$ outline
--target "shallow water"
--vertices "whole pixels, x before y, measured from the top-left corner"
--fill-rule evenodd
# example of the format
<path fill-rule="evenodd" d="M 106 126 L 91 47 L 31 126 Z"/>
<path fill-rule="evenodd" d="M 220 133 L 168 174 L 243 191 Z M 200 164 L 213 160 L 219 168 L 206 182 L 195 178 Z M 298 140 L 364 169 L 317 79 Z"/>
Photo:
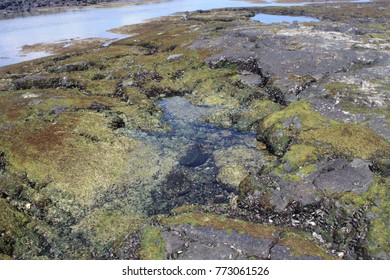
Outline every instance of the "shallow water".
<path fill-rule="evenodd" d="M 164 133 L 147 133 L 129 129 L 128 135 L 148 145 L 153 145 L 158 151 L 165 151 L 160 156 L 173 157 L 177 164 L 161 183 L 151 193 L 153 202 L 145 206 L 149 214 L 165 213 L 178 206 L 189 204 L 225 203 L 231 194 L 236 192 L 236 187 L 220 177 L 221 170 L 226 167 L 233 168 L 237 165 L 244 166 L 246 172 L 257 172 L 265 158 L 265 154 L 256 148 L 256 138 L 253 132 L 242 133 L 232 129 L 224 129 L 205 123 L 201 117 L 217 111 L 218 107 L 203 107 L 193 106 L 185 97 L 173 97 L 161 100 L 158 104 L 164 110 L 163 121 L 169 124 L 170 130 Z"/>
<path fill-rule="evenodd" d="M 169 15 L 178 12 L 195 10 L 200 9 L 209 9 L 227 7 L 240 7 L 274 5 L 292 5 L 292 3 L 287 4 L 279 3 L 272 0 L 263 1 L 266 4 L 255 4 L 242 1 L 220 0 L 173 0 L 167 2 L 143 4 L 139 5 L 107 8 L 87 8 L 68 11 L 52 14 L 4 19 L 0 20 L 0 66 L 3 66 L 44 56 L 48 54 L 42 53 L 32 53 L 24 55 L 19 54 L 23 45 L 29 45 L 39 43 L 49 43 L 68 39 L 102 37 L 112 39 L 120 36 L 106 31 L 124 25 L 139 23 L 147 19 Z"/>

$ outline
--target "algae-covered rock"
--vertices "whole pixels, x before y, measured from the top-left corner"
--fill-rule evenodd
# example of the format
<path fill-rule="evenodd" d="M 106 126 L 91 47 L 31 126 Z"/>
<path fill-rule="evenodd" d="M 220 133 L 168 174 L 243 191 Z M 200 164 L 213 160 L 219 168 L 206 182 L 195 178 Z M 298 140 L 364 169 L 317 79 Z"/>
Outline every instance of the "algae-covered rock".
<path fill-rule="evenodd" d="M 253 149 L 246 148 L 245 146 L 235 146 L 237 147 L 232 147 L 225 150 L 220 150 L 215 152 L 214 155 L 217 167 L 219 168 L 218 180 L 223 183 L 236 187 L 238 187 L 239 183 L 250 173 L 256 173 L 260 168 L 264 159 L 264 155 L 260 152 Z"/>
<path fill-rule="evenodd" d="M 284 230 L 278 227 L 257 225 L 257 224 L 232 219 L 220 215 L 199 213 L 193 212 L 165 218 L 162 219 L 163 228 L 154 227 L 155 230 L 159 230 L 164 242 L 163 250 L 165 258 L 188 259 L 304 259 L 332 259 L 334 257 L 327 253 L 326 250 L 317 245 L 313 238 L 307 233 L 291 230 Z"/>
<path fill-rule="evenodd" d="M 247 110 L 242 111 L 238 112 L 234 115 L 234 119 L 235 127 L 240 131 L 245 131 L 249 130 L 253 127 L 260 121 L 270 114 L 280 110 L 281 109 L 280 105 L 271 101 L 267 100 L 253 100 L 250 104 Z"/>
<path fill-rule="evenodd" d="M 329 126 L 331 121 L 323 117 L 318 113 L 311 110 L 309 104 L 304 102 L 294 102 L 281 110 L 268 115 L 259 124 L 257 130 L 257 138 L 265 142 L 271 151 L 277 155 L 281 155 L 286 151 L 289 146 L 298 136 L 301 132 L 313 130 Z"/>

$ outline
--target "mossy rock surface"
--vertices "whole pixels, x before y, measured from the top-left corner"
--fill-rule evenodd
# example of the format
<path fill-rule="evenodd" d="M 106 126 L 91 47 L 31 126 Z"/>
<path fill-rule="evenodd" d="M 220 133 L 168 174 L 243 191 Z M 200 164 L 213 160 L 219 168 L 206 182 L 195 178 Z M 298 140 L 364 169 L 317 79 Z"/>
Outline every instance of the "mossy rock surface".
<path fill-rule="evenodd" d="M 232 250 L 230 257 L 244 259 L 252 257 L 259 258 L 265 257 L 288 259 L 317 259 L 333 259 L 334 257 L 328 254 L 325 249 L 320 247 L 309 234 L 293 230 L 283 229 L 278 227 L 259 225 L 252 223 L 233 219 L 220 215 L 200 213 L 193 212 L 166 218 L 162 220 L 163 225 L 168 226 L 174 231 L 182 232 L 186 232 L 191 239 L 190 244 L 185 247 L 184 252 L 179 253 L 178 258 L 197 258 L 202 251 L 210 251 L 210 259 L 215 258 L 222 259 L 229 258 L 229 254 L 226 254 L 225 248 L 220 245 L 222 240 L 226 240 L 227 243 L 234 242 L 226 245 Z M 179 242 L 168 235 L 165 235 L 169 246 L 172 248 L 172 242 Z M 252 254 L 249 243 L 256 244 L 257 253 Z M 268 247 L 270 244 L 274 244 L 275 251 Z M 285 254 L 278 254 L 282 251 L 282 248 L 286 249 Z M 211 249 L 204 245 L 209 241 Z"/>

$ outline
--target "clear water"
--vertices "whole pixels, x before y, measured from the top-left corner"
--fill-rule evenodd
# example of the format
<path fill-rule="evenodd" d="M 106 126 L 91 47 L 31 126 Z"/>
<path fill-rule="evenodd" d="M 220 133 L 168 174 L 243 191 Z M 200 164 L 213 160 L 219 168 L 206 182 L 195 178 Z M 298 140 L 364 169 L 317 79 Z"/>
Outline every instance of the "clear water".
<path fill-rule="evenodd" d="M 166 148 L 176 150 L 183 150 L 187 145 L 198 144 L 204 146 L 211 154 L 214 150 L 240 145 L 245 146 L 250 149 L 256 149 L 256 141 L 254 132 L 241 133 L 234 129 L 225 129 L 208 124 L 201 117 L 218 112 L 218 107 L 206 107 L 194 106 L 185 97 L 173 97 L 164 99 L 157 103 L 162 108 L 164 113 L 162 121 L 168 123 L 170 128 L 169 132 L 163 133 L 147 133 L 136 130 L 129 130 L 129 136 L 144 141 L 158 145 L 162 149 Z"/>
<path fill-rule="evenodd" d="M 107 8 L 86 8 L 45 15 L 22 17 L 0 20 L 0 66 L 3 66 L 47 55 L 43 53 L 32 53 L 25 55 L 20 54 L 21 47 L 24 45 L 40 43 L 49 43 L 68 39 L 101 37 L 108 38 L 118 38 L 118 35 L 106 31 L 115 27 L 131 24 L 139 23 L 147 19 L 165 16 L 178 12 L 202 9 L 209 9 L 227 7 L 241 7 L 265 5 L 286 5 L 273 0 L 264 1 L 266 4 L 255 4 L 242 1 L 222 0 L 173 0 L 167 2 L 143 4 L 139 5 Z"/>
<path fill-rule="evenodd" d="M 172 209 L 181 205 L 194 204 L 222 203 L 227 201 L 231 193 L 236 191 L 235 187 L 218 179 L 218 172 L 221 164 L 231 165 L 238 164 L 243 167 L 249 172 L 257 172 L 261 167 L 265 157 L 265 153 L 256 148 L 256 136 L 254 132 L 241 133 L 233 129 L 223 129 L 206 123 L 202 120 L 203 116 L 217 112 L 218 107 L 204 107 L 194 106 L 185 97 L 174 97 L 161 100 L 157 103 L 164 111 L 162 121 L 168 123 L 170 128 L 169 132 L 147 133 L 132 129 L 128 129 L 128 136 L 154 147 L 157 151 L 164 151 L 160 153 L 161 160 L 173 160 L 178 163 L 163 181 L 151 191 L 152 202 L 145 206 L 148 214 L 167 213 Z"/>

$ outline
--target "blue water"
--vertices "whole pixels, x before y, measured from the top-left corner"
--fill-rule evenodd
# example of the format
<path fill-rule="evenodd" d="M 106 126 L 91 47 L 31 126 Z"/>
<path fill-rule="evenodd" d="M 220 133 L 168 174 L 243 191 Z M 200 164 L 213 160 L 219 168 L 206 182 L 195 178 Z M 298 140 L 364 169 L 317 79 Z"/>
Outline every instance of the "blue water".
<path fill-rule="evenodd" d="M 242 1 L 222 0 L 174 0 L 166 2 L 143 4 L 139 5 L 107 8 L 89 8 L 79 9 L 52 14 L 35 16 L 22 17 L 0 20 L 0 66 L 2 66 L 28 60 L 46 55 L 45 53 L 32 53 L 25 55 L 20 54 L 21 46 L 39 43 L 49 43 L 69 39 L 77 39 L 99 37 L 110 38 L 118 38 L 118 35 L 106 31 L 124 25 L 139 23 L 145 20 L 162 16 L 166 16 L 178 12 L 189 11 L 201 9 L 209 9 L 227 7 L 240 7 L 274 5 L 285 5 L 283 4 L 278 4 L 276 0 L 266 0 L 264 4 L 255 4 Z"/>
<path fill-rule="evenodd" d="M 297 16 L 291 16 L 277 15 L 261 14 L 257 14 L 256 16 L 251 18 L 251 19 L 259 21 L 263 23 L 268 24 L 283 22 L 318 22 L 319 20 L 315 18 L 311 17 Z"/>

